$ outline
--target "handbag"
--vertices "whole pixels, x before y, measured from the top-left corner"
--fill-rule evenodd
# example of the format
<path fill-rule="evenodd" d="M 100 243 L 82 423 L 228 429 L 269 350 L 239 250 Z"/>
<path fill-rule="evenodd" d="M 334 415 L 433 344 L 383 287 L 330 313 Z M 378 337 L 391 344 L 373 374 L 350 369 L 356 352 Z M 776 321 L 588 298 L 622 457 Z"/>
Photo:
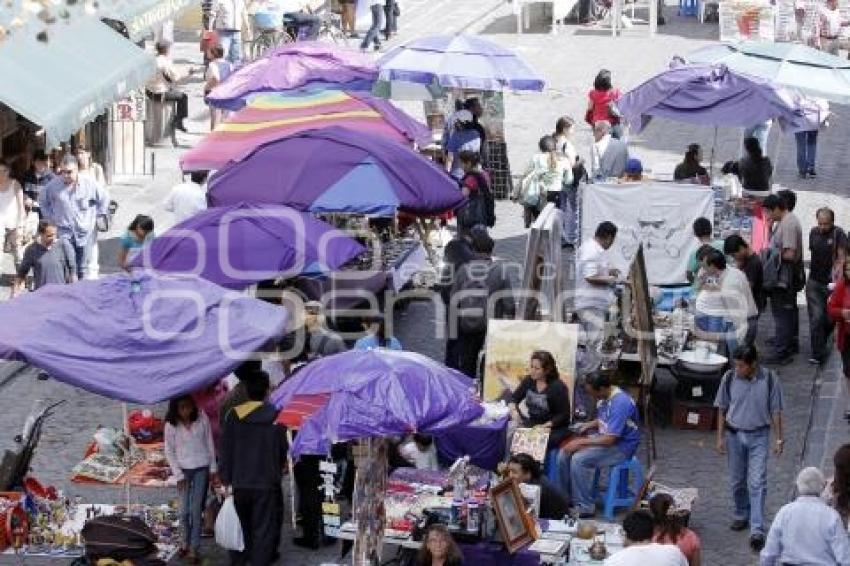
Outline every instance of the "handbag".
<path fill-rule="evenodd" d="M 521 183 L 518 201 L 525 207 L 534 208 L 538 207 L 540 203 L 540 191 L 538 179 L 538 172 L 532 171 L 523 178 Z"/>

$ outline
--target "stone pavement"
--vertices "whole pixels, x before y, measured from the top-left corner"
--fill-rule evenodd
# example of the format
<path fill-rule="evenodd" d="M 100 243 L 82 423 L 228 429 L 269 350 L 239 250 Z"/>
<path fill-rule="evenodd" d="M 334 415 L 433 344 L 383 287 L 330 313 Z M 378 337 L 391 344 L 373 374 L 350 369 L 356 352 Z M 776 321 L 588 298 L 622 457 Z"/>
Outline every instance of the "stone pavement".
<path fill-rule="evenodd" d="M 659 36 L 650 40 L 643 28 L 630 30 L 615 40 L 605 31 L 570 25 L 554 36 L 541 26 L 519 37 L 508 5 L 494 0 L 406 0 L 398 42 L 423 34 L 466 30 L 479 32 L 525 56 L 549 81 L 543 94 L 507 94 L 506 125 L 510 158 L 518 174 L 542 135 L 551 131 L 558 116 L 568 114 L 580 121 L 575 144 L 586 156 L 590 140 L 589 128 L 582 123 L 586 94 L 599 67 L 611 68 L 616 84 L 626 91 L 665 67 L 672 54 L 684 54 L 717 39 L 717 26 L 697 24 L 693 19 L 676 17 L 674 7 L 667 7 L 669 25 L 659 28 Z M 119 489 L 70 486 L 66 479 L 98 424 L 116 426 L 121 419 L 120 405 L 52 381 L 36 381 L 34 371 L 26 371 L 8 379 L 10 365 L 0 366 L 0 430 L 6 431 L 0 447 L 19 430 L 34 398 L 67 399 L 47 425 L 33 466 L 39 478 L 91 499 L 120 501 Z M 790 498 L 793 478 L 802 461 L 825 461 L 847 435 L 841 418 L 847 398 L 846 382 L 838 374 L 836 355 L 819 373 L 805 364 L 808 338 L 801 336 L 803 351 L 794 364 L 779 370 L 786 401 L 786 454 L 770 463 L 769 514 Z M 658 429 L 657 479 L 670 485 L 699 487 L 701 495 L 691 522 L 703 538 L 705 565 L 744 565 L 756 563 L 746 544 L 746 536 L 728 531 L 730 502 L 723 459 L 713 452 L 713 434 Z M 838 210 L 838 224 L 850 224 L 844 205 L 848 180 L 838 172 L 848 156 L 848 110 L 837 106 L 832 127 L 821 134 L 818 180 L 798 181 L 795 176 L 793 139 L 772 133 L 769 152 L 777 166 L 776 181 L 803 192 L 797 209 L 805 225 L 811 225 L 814 209 L 829 203 Z M 181 177 L 176 163 L 182 149 L 156 148 L 156 176 L 116 182 L 110 190 L 120 204 L 115 230 L 100 242 L 102 273 L 113 271 L 117 235 L 137 212 L 153 215 L 160 233 L 173 222 L 160 205 L 170 186 Z M 672 170 L 688 143 L 700 141 L 709 153 L 715 130 L 658 120 L 630 140 L 632 151 L 655 171 Z M 444 348 L 430 330 L 437 322 L 428 302 L 412 302 L 396 316 L 396 334 L 407 347 L 441 360 Z M 497 256 L 521 262 L 526 240 L 518 206 L 506 202 L 498 204 Z M 208 129 L 208 115 L 200 99 L 201 81 L 194 77 L 187 86 L 191 99 L 190 135 L 180 135 L 181 143 L 192 146 Z M 286 530 L 283 549 L 286 565 L 315 565 L 336 560 L 336 547 L 309 554 L 290 545 L 291 531 Z M 736 157 L 741 133 L 728 128 L 718 131 L 715 164 Z M 175 48 L 176 61 L 184 66 L 200 64 L 196 35 L 181 33 Z M 171 490 L 133 490 L 134 500 L 157 501 L 175 497 Z M 210 547 L 210 564 L 224 564 L 224 555 Z M 767 337 L 771 324 L 765 316 L 759 335 Z M 807 329 L 804 307 L 801 311 L 801 330 Z M 2 272 L 11 271 L 4 262 Z"/>

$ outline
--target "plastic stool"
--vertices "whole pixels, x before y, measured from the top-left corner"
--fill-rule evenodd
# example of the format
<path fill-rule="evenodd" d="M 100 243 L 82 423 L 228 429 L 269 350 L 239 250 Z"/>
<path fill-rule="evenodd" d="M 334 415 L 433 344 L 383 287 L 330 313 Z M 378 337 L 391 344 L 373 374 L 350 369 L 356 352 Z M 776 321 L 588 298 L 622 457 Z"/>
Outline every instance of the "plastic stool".
<path fill-rule="evenodd" d="M 679 4 L 678 13 L 681 16 L 698 16 L 698 11 L 697 0 L 679 0 Z"/>
<path fill-rule="evenodd" d="M 613 521 L 615 509 L 626 507 L 631 508 L 643 483 L 643 473 L 642 466 L 634 455 L 631 459 L 608 468 L 608 484 L 604 494 L 599 494 L 599 486 L 601 471 L 597 469 L 594 476 L 593 491 L 593 499 L 603 504 L 603 515 L 606 521 Z"/>
<path fill-rule="evenodd" d="M 560 448 L 554 448 L 547 451 L 544 462 L 543 471 L 545 476 L 553 485 L 558 486 L 560 482 L 558 471 L 557 459 L 560 452 Z"/>

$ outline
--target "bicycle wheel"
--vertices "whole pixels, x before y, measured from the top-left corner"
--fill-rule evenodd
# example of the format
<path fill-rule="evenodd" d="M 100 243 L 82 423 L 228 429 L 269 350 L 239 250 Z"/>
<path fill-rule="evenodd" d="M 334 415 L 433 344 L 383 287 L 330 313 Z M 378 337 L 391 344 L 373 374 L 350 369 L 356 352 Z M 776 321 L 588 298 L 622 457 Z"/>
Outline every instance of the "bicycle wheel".
<path fill-rule="evenodd" d="M 269 49 L 275 46 L 275 38 L 273 33 L 263 32 L 254 39 L 252 46 L 252 59 L 258 59 Z"/>

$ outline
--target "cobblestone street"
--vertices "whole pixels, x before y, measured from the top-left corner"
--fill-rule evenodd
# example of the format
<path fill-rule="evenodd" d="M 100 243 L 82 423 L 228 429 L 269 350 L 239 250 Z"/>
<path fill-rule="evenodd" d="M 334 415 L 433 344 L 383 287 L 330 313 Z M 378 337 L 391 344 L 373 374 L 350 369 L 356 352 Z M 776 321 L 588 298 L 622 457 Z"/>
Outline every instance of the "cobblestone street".
<path fill-rule="evenodd" d="M 616 84 L 625 92 L 666 67 L 673 55 L 682 55 L 717 40 L 717 26 L 677 16 L 675 6 L 667 6 L 667 25 L 659 28 L 658 36 L 650 38 L 644 26 L 625 31 L 622 37 L 612 38 L 609 31 L 568 24 L 555 35 L 536 21 L 530 32 L 518 36 L 510 5 L 494 0 L 409 0 L 403 3 L 399 36 L 390 45 L 424 34 L 476 31 L 522 54 L 548 80 L 544 93 L 506 96 L 506 128 L 512 172 L 519 175 L 541 136 L 551 132 L 559 115 L 577 118 L 576 148 L 587 158 L 591 132 L 583 120 L 587 92 L 599 68 L 611 69 Z M 0 449 L 20 430 L 34 399 L 67 400 L 46 425 L 32 471 L 42 481 L 93 501 L 121 501 L 121 489 L 73 485 L 67 480 L 98 425 L 120 426 L 121 405 L 51 380 L 37 381 L 35 370 L 0 361 Z M 808 327 L 804 301 L 800 298 L 801 351 L 793 364 L 777 369 L 785 397 L 785 453 L 769 462 L 768 519 L 793 496 L 793 480 L 803 462 L 820 465 L 849 437 L 842 418 L 848 395 L 836 353 L 819 369 L 805 363 L 809 353 Z M 724 459 L 714 451 L 714 433 L 658 428 L 656 432 L 657 455 L 655 479 L 672 486 L 694 486 L 701 491 L 690 525 L 702 537 L 704 566 L 746 566 L 758 563 L 747 542 L 747 534 L 730 532 L 731 502 Z M 796 175 L 794 139 L 774 128 L 767 148 L 776 168 L 774 181 L 800 192 L 797 209 L 805 234 L 814 223 L 814 210 L 824 205 L 836 209 L 838 226 L 850 227 L 850 211 L 846 203 L 850 179 L 842 168 L 850 159 L 850 108 L 833 106 L 832 126 L 820 134 L 817 180 L 800 181 Z M 152 215 L 159 234 L 174 222 L 161 204 L 171 186 L 180 179 L 177 161 L 181 153 L 208 132 L 209 117 L 202 100 L 200 78 L 189 80 L 190 106 L 189 134 L 179 135 L 184 148 L 157 148 L 155 176 L 119 181 L 109 189 L 120 205 L 113 231 L 100 241 L 101 273 L 114 272 L 118 236 L 136 213 Z M 629 139 L 630 151 L 654 172 L 672 171 L 689 143 L 698 142 L 708 151 L 717 135 L 715 165 L 738 156 L 741 130 L 704 128 L 658 119 L 642 132 Z M 440 324 L 429 301 L 413 301 L 395 315 L 395 334 L 406 348 L 443 360 L 443 343 L 434 339 L 433 330 Z M 496 256 L 522 263 L 526 239 L 519 205 L 506 201 L 497 203 Z M 340 562 L 338 545 L 313 553 L 292 547 L 292 531 L 287 527 L 281 564 L 296 566 Z M 196 33 L 179 29 L 174 59 L 184 67 L 201 65 Z M 176 496 L 173 490 L 133 489 L 132 500 L 165 501 Z M 226 564 L 225 555 L 211 544 L 204 544 L 208 564 Z M 761 320 L 760 341 L 772 334 L 772 320 L 766 315 Z M 8 296 L 8 276 L 0 289 L 0 300 Z M 0 273 L 11 274 L 11 263 L 6 257 Z M 664 370 L 659 370 L 661 380 L 669 379 Z M 48 563 L 27 559 L 26 564 Z M 287 496 L 287 522 L 291 510 Z"/>

